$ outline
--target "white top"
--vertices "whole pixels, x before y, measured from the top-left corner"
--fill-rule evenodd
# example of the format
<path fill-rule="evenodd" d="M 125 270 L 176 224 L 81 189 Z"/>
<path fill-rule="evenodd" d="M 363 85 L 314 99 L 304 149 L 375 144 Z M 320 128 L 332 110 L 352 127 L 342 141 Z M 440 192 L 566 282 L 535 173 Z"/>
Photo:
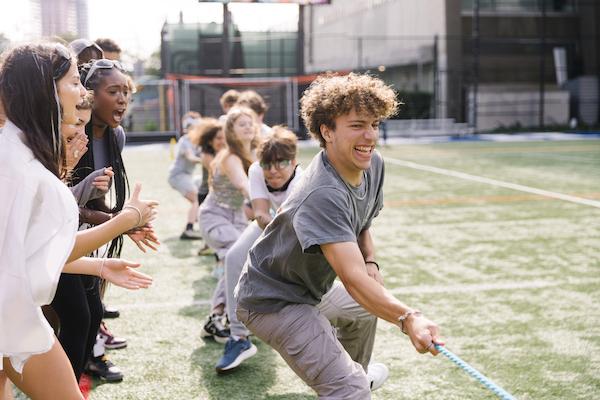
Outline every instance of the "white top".
<path fill-rule="evenodd" d="M 31 356 L 49 351 L 54 343 L 53 331 L 43 315 L 40 306 L 50 303 L 53 299 L 62 269 L 73 248 L 78 221 L 78 210 L 73 196 L 65 185 L 39 162 L 25 143 L 25 135 L 8 120 L 0 135 L 0 358 L 8 356 L 14 369 L 21 374 L 25 361 Z"/>
<path fill-rule="evenodd" d="M 300 166 L 296 167 L 295 175 L 285 191 L 281 191 L 269 192 L 266 184 L 263 170 L 260 166 L 259 162 L 255 162 L 249 167 L 249 172 L 250 200 L 259 199 L 266 199 L 270 201 L 272 209 L 277 210 L 286 199 L 296 185 L 302 174 L 302 170 Z"/>

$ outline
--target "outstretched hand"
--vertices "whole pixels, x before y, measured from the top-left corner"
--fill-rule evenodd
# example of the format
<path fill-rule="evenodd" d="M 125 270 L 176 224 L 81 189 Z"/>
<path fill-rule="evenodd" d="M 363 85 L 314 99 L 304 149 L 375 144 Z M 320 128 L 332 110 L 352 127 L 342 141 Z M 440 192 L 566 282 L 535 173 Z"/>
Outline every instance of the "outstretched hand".
<path fill-rule="evenodd" d="M 147 247 L 157 252 L 157 248 L 160 244 L 160 243 L 152 225 L 150 223 L 141 227 L 135 228 L 127 232 L 127 234 L 133 241 L 140 250 L 145 253 Z"/>
<path fill-rule="evenodd" d="M 144 274 L 133 269 L 138 267 L 142 264 L 120 259 L 109 259 L 104 260 L 104 267 L 101 272 L 101 277 L 114 284 L 121 287 L 132 290 L 136 290 L 142 288 L 147 288 L 151 286 L 153 280 L 151 276 Z"/>
<path fill-rule="evenodd" d="M 159 203 L 153 200 L 140 200 L 141 184 L 136 184 L 131 197 L 125 204 L 123 208 L 123 212 L 135 213 L 138 218 L 138 222 L 133 228 L 145 226 L 156 218 L 157 212 L 156 208 Z"/>

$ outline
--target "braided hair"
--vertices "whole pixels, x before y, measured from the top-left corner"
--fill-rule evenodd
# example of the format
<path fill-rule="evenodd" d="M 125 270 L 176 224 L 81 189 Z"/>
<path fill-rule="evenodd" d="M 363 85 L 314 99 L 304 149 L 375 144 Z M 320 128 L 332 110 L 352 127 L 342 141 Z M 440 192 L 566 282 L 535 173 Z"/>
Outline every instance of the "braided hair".
<path fill-rule="evenodd" d="M 114 175 L 113 179 L 115 190 L 115 198 L 116 202 L 114 206 L 107 211 L 111 213 L 116 213 L 122 210 L 124 204 L 129 195 L 129 184 L 127 175 L 114 129 L 108 126 L 105 129 L 103 137 L 104 147 L 107 151 L 107 157 L 109 165 L 113 167 Z M 87 80 L 86 89 L 93 90 L 97 93 L 97 89 L 107 76 L 112 73 L 113 68 L 107 69 L 101 68 L 95 70 L 94 75 L 87 78 L 93 62 L 82 64 L 79 68 L 82 85 Z M 73 184 L 77 184 L 94 171 L 94 162 L 93 145 L 90 145 L 88 150 L 79 161 L 73 172 Z M 123 236 L 121 235 L 111 241 L 108 251 L 108 257 L 119 257 L 123 246 Z M 85 130 L 87 136 L 90 144 L 93 144 L 93 122 L 95 118 L 93 111 L 90 122 L 86 125 Z M 104 211 L 98 203 L 92 201 L 85 206 L 87 208 Z"/>

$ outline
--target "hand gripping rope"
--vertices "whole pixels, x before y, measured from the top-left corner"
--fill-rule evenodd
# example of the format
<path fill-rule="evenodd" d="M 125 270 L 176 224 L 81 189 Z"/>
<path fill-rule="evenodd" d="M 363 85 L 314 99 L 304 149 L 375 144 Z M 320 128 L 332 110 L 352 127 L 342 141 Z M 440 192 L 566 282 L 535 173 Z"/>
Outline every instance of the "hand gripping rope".
<path fill-rule="evenodd" d="M 513 396 L 497 385 L 471 366 L 456 355 L 441 345 L 435 344 L 435 348 L 459 367 L 481 383 L 500 398 L 504 400 L 516 400 Z"/>

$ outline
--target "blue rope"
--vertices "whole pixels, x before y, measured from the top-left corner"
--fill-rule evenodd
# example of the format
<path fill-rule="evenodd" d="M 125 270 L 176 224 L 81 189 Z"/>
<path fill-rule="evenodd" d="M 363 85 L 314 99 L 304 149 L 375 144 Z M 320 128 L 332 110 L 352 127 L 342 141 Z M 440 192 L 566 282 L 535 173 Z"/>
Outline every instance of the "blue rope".
<path fill-rule="evenodd" d="M 456 355 L 441 345 L 435 344 L 435 348 L 441 353 L 466 372 L 481 383 L 487 388 L 503 400 L 516 400 L 513 396 L 497 385 L 471 366 Z"/>

